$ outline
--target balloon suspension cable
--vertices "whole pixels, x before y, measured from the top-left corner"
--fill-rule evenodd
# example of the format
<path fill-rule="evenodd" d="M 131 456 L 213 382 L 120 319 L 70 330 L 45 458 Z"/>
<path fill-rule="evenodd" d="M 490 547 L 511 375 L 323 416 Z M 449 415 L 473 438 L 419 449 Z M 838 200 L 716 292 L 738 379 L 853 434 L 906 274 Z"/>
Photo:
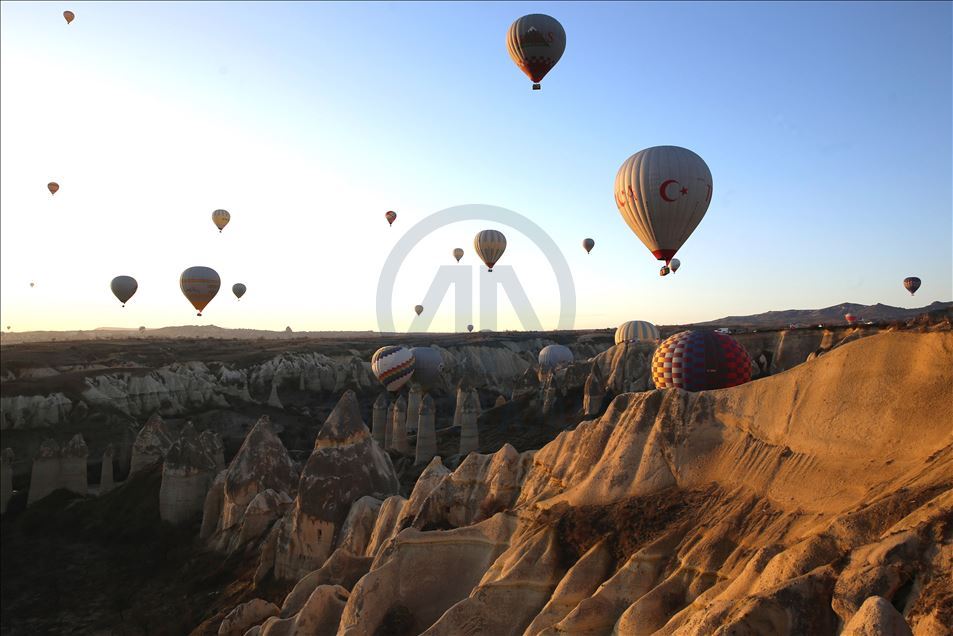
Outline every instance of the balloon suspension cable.
<path fill-rule="evenodd" d="M 534 83 L 532 86 L 532 90 L 539 90 L 541 89 L 541 85 L 538 83 Z"/>

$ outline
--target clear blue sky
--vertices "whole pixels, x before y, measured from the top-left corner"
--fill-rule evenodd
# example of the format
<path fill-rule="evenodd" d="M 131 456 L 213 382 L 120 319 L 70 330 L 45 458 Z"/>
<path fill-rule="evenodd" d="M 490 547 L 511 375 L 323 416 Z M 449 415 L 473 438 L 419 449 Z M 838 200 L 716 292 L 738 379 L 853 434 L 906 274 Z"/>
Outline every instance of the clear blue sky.
<path fill-rule="evenodd" d="M 224 286 L 202 321 L 232 327 L 316 329 L 375 329 L 374 294 L 381 265 L 394 240 L 415 221 L 446 206 L 482 202 L 515 210 L 539 223 L 559 243 L 573 270 L 579 303 L 577 327 L 601 327 L 638 317 L 669 324 L 777 309 L 821 307 L 844 301 L 912 306 L 953 298 L 953 18 L 950 3 L 369 3 L 4 3 L 2 7 L 2 72 L 0 76 L 0 321 L 17 329 L 184 324 L 199 321 L 178 292 L 178 275 L 187 265 L 211 265 L 222 274 Z M 679 253 L 683 266 L 676 276 L 658 277 L 658 264 L 623 222 L 613 202 L 613 180 L 620 163 L 637 150 L 663 144 L 687 146 L 705 159 L 714 177 L 714 198 L 705 218 Z M 533 11 L 554 15 L 567 31 L 567 52 L 536 92 L 507 56 L 503 37 L 513 19 Z M 394 301 L 408 306 L 397 327 L 408 326 L 412 309 L 457 244 L 471 253 L 475 222 L 434 237 L 402 271 Z M 554 285 L 533 248 L 512 235 L 505 260 L 517 270 L 546 326 L 555 325 Z M 137 276 L 141 291 L 124 311 L 108 292 L 108 281 L 117 273 Z M 231 210 L 234 222 L 220 236 L 208 217 L 219 206 Z M 452 303 L 447 298 L 432 329 L 450 328 Z M 249 285 L 248 295 L 238 305 L 227 291 L 238 279 Z M 914 299 L 900 285 L 908 274 L 925 281 Z M 399 221 L 389 230 L 382 214 L 397 209 Z M 597 241 L 590 256 L 579 245 L 587 235 Z M 63 186 L 55 198 L 44 189 L 51 179 Z M 60 15 L 67 7 L 77 14 L 71 26 Z"/>

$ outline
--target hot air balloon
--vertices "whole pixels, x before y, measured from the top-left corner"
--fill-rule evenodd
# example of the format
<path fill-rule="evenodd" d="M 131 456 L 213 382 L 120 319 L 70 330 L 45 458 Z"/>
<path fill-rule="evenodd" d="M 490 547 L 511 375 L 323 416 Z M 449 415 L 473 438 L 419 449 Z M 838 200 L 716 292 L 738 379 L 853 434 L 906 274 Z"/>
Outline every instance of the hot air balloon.
<path fill-rule="evenodd" d="M 30 282 L 30 287 L 33 288 L 35 287 L 35 282 L 30 281 L 32 282 Z"/>
<path fill-rule="evenodd" d="M 385 217 L 387 220 L 390 226 L 392 226 L 393 222 L 396 220 L 397 216 L 396 212 L 392 211 L 389 211 L 385 213 Z"/>
<path fill-rule="evenodd" d="M 507 36 L 507 48 L 510 56 L 515 63 L 533 81 L 532 90 L 539 90 L 541 81 L 556 64 L 564 53 L 566 44 L 566 35 L 562 26 L 556 19 L 544 14 L 529 14 L 518 19 L 510 26 Z"/>
<path fill-rule="evenodd" d="M 484 230 L 476 234 L 474 241 L 474 247 L 476 252 L 481 259 L 487 266 L 490 273 L 493 267 L 505 251 L 506 247 L 506 238 L 502 233 L 496 230 Z"/>
<path fill-rule="evenodd" d="M 126 302 L 135 294 L 138 288 L 138 282 L 132 277 L 124 275 L 120 275 L 111 280 L 110 287 L 112 292 L 124 307 Z"/>
<path fill-rule="evenodd" d="M 679 268 L 680 267 L 680 263 L 679 259 L 675 258 L 673 258 L 670 264 L 670 268 L 672 273 L 676 272 Z"/>
<path fill-rule="evenodd" d="M 855 316 L 851 313 L 847 313 L 846 315 L 845 313 L 845 320 L 846 320 L 848 324 L 853 324 L 857 322 L 857 317 Z"/>
<path fill-rule="evenodd" d="M 688 391 L 696 391 L 726 388 L 742 384 L 750 380 L 751 361 L 745 349 L 733 338 L 726 334 L 713 331 L 683 331 L 667 338 L 656 349 L 652 359 L 652 379 L 657 389 L 677 387 Z"/>
<path fill-rule="evenodd" d="M 144 326 L 140 326 L 138 330 L 140 332 L 138 333 L 143 333 L 146 329 L 146 327 Z"/>
<path fill-rule="evenodd" d="M 669 264 L 677 251 L 693 232 L 707 211 L 712 195 L 712 178 L 709 168 L 697 154 L 684 148 L 673 146 L 658 146 L 643 150 L 631 156 L 620 167 L 615 180 L 615 200 L 621 215 L 630 228 L 657 259 Z"/>
<path fill-rule="evenodd" d="M 245 285 L 241 283 L 237 283 L 232 286 L 233 295 L 234 294 L 238 300 L 246 293 L 247 289 Z"/>
<path fill-rule="evenodd" d="M 462 258 L 464 254 L 464 250 L 461 248 L 455 248 L 453 251 L 453 255 L 457 262 L 459 262 Z"/>
<path fill-rule="evenodd" d="M 671 268 L 668 266 L 662 266 L 659 271 L 659 275 L 663 277 L 668 275 L 671 271 Z"/>
<path fill-rule="evenodd" d="M 474 328 L 474 325 L 470 324 L 467 325 L 468 332 L 472 332 Z"/>
<path fill-rule="evenodd" d="M 197 311 L 199 317 L 204 309 L 220 290 L 221 281 L 217 272 L 210 268 L 202 266 L 195 266 L 187 269 L 180 275 L 180 288 L 182 292 Z"/>
<path fill-rule="evenodd" d="M 50 191 L 51 195 L 55 195 L 59 188 L 60 187 L 58 183 L 54 182 L 50 182 L 49 184 L 48 182 L 48 190 Z"/>
<path fill-rule="evenodd" d="M 593 248 L 595 243 L 593 239 L 587 238 L 583 240 L 582 244 L 587 253 L 590 253 Z"/>
<path fill-rule="evenodd" d="M 538 358 L 540 369 L 547 372 L 553 370 L 559 366 L 572 363 L 574 358 L 571 350 L 563 345 L 557 344 L 545 346 L 540 352 Z"/>
<path fill-rule="evenodd" d="M 646 321 L 628 321 L 619 326 L 615 332 L 614 341 L 616 345 L 626 342 L 657 342 L 660 337 L 659 331 L 655 325 Z"/>
<path fill-rule="evenodd" d="M 440 353 L 436 350 L 430 347 L 415 347 L 410 350 L 415 360 L 415 365 L 413 375 L 413 381 L 428 389 L 434 388 L 439 383 L 444 365 L 443 359 Z"/>
<path fill-rule="evenodd" d="M 903 286 L 909 291 L 911 295 L 914 295 L 921 285 L 921 279 L 917 277 L 906 277 L 903 282 Z"/>
<path fill-rule="evenodd" d="M 221 232 L 224 228 L 230 221 L 230 213 L 223 209 L 217 209 L 212 214 L 212 218 L 213 222 L 219 230 Z"/>
<path fill-rule="evenodd" d="M 423 307 L 422 305 L 416 305 L 414 309 L 416 313 L 418 316 L 422 313 L 424 308 Z"/>
<path fill-rule="evenodd" d="M 63 15 L 67 23 L 68 24 L 69 24 L 74 20 L 75 16 L 75 14 L 71 11 L 67 10 L 63 12 Z"/>
<path fill-rule="evenodd" d="M 381 347 L 373 355 L 371 361 L 372 370 L 378 379 L 388 391 L 396 392 L 410 380 L 415 370 L 415 359 L 411 350 L 399 345 Z"/>

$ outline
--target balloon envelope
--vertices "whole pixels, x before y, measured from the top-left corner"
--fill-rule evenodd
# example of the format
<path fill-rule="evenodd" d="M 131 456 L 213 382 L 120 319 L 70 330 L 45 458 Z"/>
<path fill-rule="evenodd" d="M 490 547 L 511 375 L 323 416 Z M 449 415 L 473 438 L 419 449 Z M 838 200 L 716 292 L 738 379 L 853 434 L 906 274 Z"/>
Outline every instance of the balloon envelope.
<path fill-rule="evenodd" d="M 455 248 L 453 251 L 453 255 L 457 262 L 459 262 L 462 258 L 464 254 L 464 250 L 461 248 Z"/>
<path fill-rule="evenodd" d="M 209 267 L 199 266 L 187 268 L 180 276 L 180 289 L 185 296 L 197 311 L 200 317 L 202 311 L 217 294 L 221 285 L 221 281 L 217 272 Z"/>
<path fill-rule="evenodd" d="M 418 316 L 422 313 L 424 308 L 423 307 L 422 305 L 416 305 L 414 309 L 416 313 Z"/>
<path fill-rule="evenodd" d="M 392 225 L 395 220 L 396 220 L 397 216 L 396 212 L 393 211 L 389 211 L 385 213 L 385 217 L 390 225 Z"/>
<path fill-rule="evenodd" d="M 543 14 L 530 14 L 517 19 L 510 27 L 507 34 L 507 49 L 511 58 L 516 64 L 532 81 L 534 90 L 539 89 L 541 81 L 556 64 L 564 53 L 566 44 L 566 34 L 561 24 L 553 17 Z"/>
<path fill-rule="evenodd" d="M 593 248 L 595 244 L 594 240 L 590 238 L 587 238 L 583 240 L 582 244 L 587 253 L 590 253 Z"/>
<path fill-rule="evenodd" d="M 657 347 L 652 359 L 652 378 L 656 388 L 679 388 L 689 391 L 696 391 L 726 388 L 742 384 L 750 380 L 751 361 L 745 349 L 732 336 L 714 331 L 683 331 L 667 338 Z"/>
<path fill-rule="evenodd" d="M 229 223 L 230 219 L 230 214 L 227 210 L 219 209 L 212 212 L 212 218 L 213 222 L 220 232 L 222 231 L 225 226 Z"/>
<path fill-rule="evenodd" d="M 550 371 L 562 365 L 572 363 L 574 358 L 571 350 L 563 345 L 553 344 L 545 347 L 539 352 L 538 360 L 540 368 L 545 371 Z"/>
<path fill-rule="evenodd" d="M 658 146 L 643 150 L 631 156 L 620 167 L 615 180 L 615 200 L 621 215 L 630 228 L 657 259 L 669 262 L 701 221 L 708 209 L 712 194 L 712 178 L 709 168 L 698 155 L 687 149 L 674 146 Z"/>
<path fill-rule="evenodd" d="M 619 326 L 615 332 L 614 341 L 616 345 L 625 342 L 657 342 L 660 337 L 658 329 L 655 325 L 649 322 L 636 320 L 626 322 Z"/>
<path fill-rule="evenodd" d="M 413 374 L 413 380 L 425 388 L 429 389 L 434 387 L 439 383 L 444 365 L 443 359 L 440 353 L 436 350 L 430 347 L 415 347 L 410 350 L 413 355 L 415 362 L 415 368 Z"/>
<path fill-rule="evenodd" d="M 246 293 L 247 289 L 245 285 L 241 283 L 235 283 L 232 287 L 233 294 L 239 299 Z"/>
<path fill-rule="evenodd" d="M 487 266 L 490 272 L 504 252 L 507 244 L 505 236 L 500 232 L 496 230 L 484 230 L 476 234 L 474 241 L 474 247 L 476 252 L 481 259 Z"/>
<path fill-rule="evenodd" d="M 75 16 L 73 12 L 68 10 L 63 12 L 63 15 L 65 19 L 68 24 L 72 22 L 74 20 Z"/>
<path fill-rule="evenodd" d="M 916 291 L 920 288 L 921 284 L 921 279 L 917 277 L 906 277 L 903 282 L 903 286 L 909 291 L 911 295 L 914 295 Z"/>
<path fill-rule="evenodd" d="M 472 332 L 474 328 L 475 327 L 471 324 L 468 324 L 467 326 L 468 332 Z"/>
<path fill-rule="evenodd" d="M 670 268 L 673 273 L 677 271 L 680 267 L 680 263 L 679 259 L 675 258 L 673 258 L 670 263 Z"/>
<path fill-rule="evenodd" d="M 49 184 L 48 182 L 48 189 L 52 195 L 55 195 L 59 188 L 59 187 L 58 183 L 54 182 L 50 182 Z"/>
<path fill-rule="evenodd" d="M 856 316 L 850 313 L 846 313 L 848 314 L 845 314 L 845 320 L 850 324 L 854 324 L 857 320 Z"/>
<path fill-rule="evenodd" d="M 124 275 L 120 275 L 111 280 L 110 287 L 113 293 L 123 305 L 135 294 L 138 288 L 138 282 L 132 277 Z"/>
<path fill-rule="evenodd" d="M 372 370 L 378 379 L 388 391 L 397 391 L 407 383 L 413 375 L 415 370 L 415 359 L 411 350 L 399 345 L 381 347 L 373 355 L 371 361 Z"/>

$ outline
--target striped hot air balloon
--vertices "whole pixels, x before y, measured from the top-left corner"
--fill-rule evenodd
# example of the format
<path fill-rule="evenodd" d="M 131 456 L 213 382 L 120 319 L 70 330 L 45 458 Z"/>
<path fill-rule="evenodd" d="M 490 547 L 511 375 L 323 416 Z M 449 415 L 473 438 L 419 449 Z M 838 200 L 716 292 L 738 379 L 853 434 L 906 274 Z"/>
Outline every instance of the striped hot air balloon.
<path fill-rule="evenodd" d="M 212 214 L 212 218 L 213 222 L 220 232 L 224 229 L 225 226 L 229 223 L 230 219 L 230 213 L 223 209 L 217 209 Z"/>
<path fill-rule="evenodd" d="M 689 391 L 695 391 L 727 388 L 750 381 L 751 361 L 745 349 L 732 336 L 714 331 L 683 331 L 668 338 L 657 347 L 652 360 L 652 378 L 656 388 L 679 388 Z"/>
<path fill-rule="evenodd" d="M 615 332 L 614 341 L 616 345 L 626 342 L 656 342 L 661 338 L 657 327 L 650 322 L 638 320 L 626 322 L 619 326 Z"/>
<path fill-rule="evenodd" d="M 630 228 L 657 259 L 669 263 L 703 218 L 711 202 L 713 184 L 710 170 L 701 157 L 687 149 L 674 146 L 658 146 L 643 150 L 629 157 L 620 167 L 615 180 L 615 200 L 621 215 Z"/>
<path fill-rule="evenodd" d="M 908 277 L 904 279 L 903 284 L 904 288 L 912 295 L 920 288 L 921 284 L 921 279 L 917 277 Z"/>
<path fill-rule="evenodd" d="M 568 347 L 558 344 L 545 346 L 539 353 L 538 360 L 540 368 L 544 371 L 551 371 L 559 366 L 572 363 L 574 359 L 573 353 Z"/>
<path fill-rule="evenodd" d="M 396 392 L 408 382 L 414 374 L 415 366 L 415 357 L 411 350 L 400 345 L 393 345 L 380 348 L 373 355 L 371 361 L 372 370 L 377 378 L 388 391 Z"/>
<path fill-rule="evenodd" d="M 197 311 L 197 316 L 202 316 L 202 311 L 217 294 L 221 285 L 221 281 L 217 272 L 209 267 L 195 266 L 187 269 L 180 275 L 180 288 L 182 292 Z"/>
<path fill-rule="evenodd" d="M 504 252 L 507 244 L 505 236 L 500 232 L 496 230 L 484 230 L 476 234 L 474 241 L 474 247 L 477 254 L 486 265 L 490 272 Z"/>
<path fill-rule="evenodd" d="M 128 300 L 135 294 L 138 288 L 138 283 L 132 276 L 120 275 L 111 280 L 110 287 L 112 292 L 122 304 L 123 308 Z"/>
<path fill-rule="evenodd" d="M 516 64 L 533 82 L 532 89 L 538 91 L 541 87 L 540 82 L 556 64 L 564 53 L 566 45 L 566 34 L 561 24 L 553 17 L 542 14 L 529 14 L 518 19 L 510 26 L 507 36 L 507 49 L 511 58 Z"/>

